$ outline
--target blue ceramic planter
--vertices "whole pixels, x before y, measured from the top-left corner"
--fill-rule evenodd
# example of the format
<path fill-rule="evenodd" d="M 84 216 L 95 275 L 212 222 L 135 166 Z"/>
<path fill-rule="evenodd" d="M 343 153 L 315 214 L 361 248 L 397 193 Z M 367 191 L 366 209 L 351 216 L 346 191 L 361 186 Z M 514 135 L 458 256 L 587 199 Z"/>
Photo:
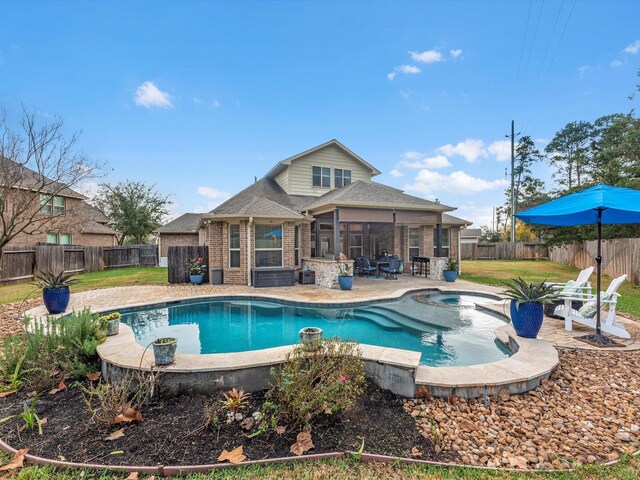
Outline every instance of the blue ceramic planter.
<path fill-rule="evenodd" d="M 444 278 L 446 282 L 455 282 L 456 279 L 458 275 L 458 271 L 454 270 L 444 270 L 443 273 Z"/>
<path fill-rule="evenodd" d="M 56 314 L 63 313 L 66 309 L 69 303 L 70 297 L 70 292 L 69 287 L 62 287 L 58 288 L 43 289 L 43 301 L 49 314 Z"/>
<path fill-rule="evenodd" d="M 510 310 L 511 318 L 514 329 L 519 336 L 526 338 L 536 338 L 541 328 L 544 316 L 544 308 L 542 304 L 529 302 L 525 303 L 521 303 L 516 309 L 516 300 L 511 300 Z"/>
<path fill-rule="evenodd" d="M 352 289 L 354 277 L 352 276 L 338 276 L 339 285 L 342 290 L 350 290 Z"/>
<path fill-rule="evenodd" d="M 199 285 L 203 283 L 204 278 L 204 274 L 200 274 L 198 275 L 189 275 L 190 281 L 191 283 L 195 285 Z"/>

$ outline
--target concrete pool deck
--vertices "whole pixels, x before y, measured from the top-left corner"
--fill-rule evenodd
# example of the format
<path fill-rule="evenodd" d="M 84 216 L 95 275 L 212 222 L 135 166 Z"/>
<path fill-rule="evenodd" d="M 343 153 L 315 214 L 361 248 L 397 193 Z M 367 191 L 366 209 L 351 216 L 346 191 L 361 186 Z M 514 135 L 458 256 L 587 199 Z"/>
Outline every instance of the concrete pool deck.
<path fill-rule="evenodd" d="M 546 318 L 539 339 L 524 339 L 516 336 L 509 324 L 496 330 L 496 337 L 514 352 L 511 357 L 492 363 L 460 367 L 432 367 L 420 365 L 420 353 L 362 344 L 362 352 L 367 374 L 375 383 L 400 395 L 409 397 L 414 395 L 416 389 L 423 385 L 435 396 L 457 395 L 463 397 L 475 397 L 483 395 L 486 389 L 488 394 L 496 394 L 504 387 L 512 393 L 520 393 L 536 387 L 543 378 L 547 378 L 558 362 L 557 352 L 553 346 L 577 348 L 595 348 L 574 339 L 589 329 L 578 327 L 573 332 L 566 332 L 562 321 Z M 245 286 L 179 285 L 115 287 L 72 294 L 68 311 L 88 309 L 96 312 L 190 299 L 223 296 L 268 298 L 305 303 L 344 304 L 398 298 L 411 291 L 427 289 L 455 292 L 499 294 L 502 289 L 459 280 L 454 283 L 434 281 L 420 277 L 404 276 L 397 280 L 356 278 L 353 290 L 349 291 L 322 288 L 314 285 L 257 289 Z M 198 355 L 177 354 L 175 363 L 162 369 L 164 382 L 171 388 L 184 389 L 206 385 L 206 389 L 240 387 L 248 390 L 265 388 L 269 380 L 269 368 L 282 362 L 292 347 L 286 346 L 248 352 Z M 125 325 L 121 325 L 121 333 L 106 340 L 98 349 L 103 362 L 103 375 L 118 376 L 128 370 L 151 369 L 154 356 L 150 350 L 143 355 L 144 348 L 136 343 L 132 330 Z M 478 307 L 500 314 L 506 313 L 507 309 L 503 302 L 487 298 L 487 302 L 478 303 Z M 631 320 L 621 319 L 635 340 L 638 331 L 638 323 Z M 39 318 L 46 314 L 44 307 L 38 307 L 25 313 L 34 318 Z M 640 348 L 634 341 L 622 341 L 626 346 L 615 350 L 632 350 Z"/>

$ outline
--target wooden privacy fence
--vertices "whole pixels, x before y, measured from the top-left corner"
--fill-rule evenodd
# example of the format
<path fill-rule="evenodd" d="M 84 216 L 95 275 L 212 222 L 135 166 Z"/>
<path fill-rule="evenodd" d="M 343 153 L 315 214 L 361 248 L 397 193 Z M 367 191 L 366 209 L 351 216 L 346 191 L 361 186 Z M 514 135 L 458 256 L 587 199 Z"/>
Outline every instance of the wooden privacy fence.
<path fill-rule="evenodd" d="M 153 245 L 132 245 L 99 247 L 72 245 L 44 245 L 39 245 L 23 247 L 19 246 L 9 246 L 4 249 L 2 269 L 0 271 L 0 283 L 7 282 L 23 282 L 32 280 L 34 275 L 45 272 L 58 273 L 62 271 L 69 273 L 85 273 L 112 268 L 139 267 L 154 267 L 158 265 L 157 246 Z"/>
<path fill-rule="evenodd" d="M 202 257 L 202 263 L 206 265 L 204 281 L 208 283 L 210 266 L 208 260 L 208 246 L 170 246 L 168 249 L 168 281 L 172 284 L 189 282 L 189 276 L 187 272 L 187 266 L 192 259 Z"/>
<path fill-rule="evenodd" d="M 640 238 L 630 238 L 628 239 L 620 239 L 604 240 L 602 244 L 603 273 L 611 277 L 616 277 L 624 274 L 628 275 L 627 280 L 636 284 L 640 283 Z M 597 241 L 576 242 L 551 248 L 550 259 L 555 262 L 575 266 L 581 269 L 596 265 L 595 256 L 596 258 Z"/>
<path fill-rule="evenodd" d="M 461 243 L 461 260 L 528 260 L 549 259 L 549 249 L 545 244 L 536 242 L 517 242 L 513 244 L 509 242 L 502 242 L 498 243 Z"/>

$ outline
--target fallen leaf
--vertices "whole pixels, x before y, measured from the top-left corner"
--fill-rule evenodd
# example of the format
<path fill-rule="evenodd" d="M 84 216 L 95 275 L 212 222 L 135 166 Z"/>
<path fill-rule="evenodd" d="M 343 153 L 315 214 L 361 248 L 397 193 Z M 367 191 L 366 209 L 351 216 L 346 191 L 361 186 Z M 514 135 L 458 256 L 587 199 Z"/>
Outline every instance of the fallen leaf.
<path fill-rule="evenodd" d="M 101 374 L 98 372 L 91 372 L 86 374 L 86 378 L 90 381 L 92 382 L 97 381 L 100 379 Z"/>
<path fill-rule="evenodd" d="M 130 475 L 124 480 L 138 480 L 138 472 L 131 472 Z"/>
<path fill-rule="evenodd" d="M 111 434 L 104 438 L 104 440 L 108 441 L 112 441 L 120 438 L 126 435 L 124 433 L 124 428 L 121 428 L 111 433 Z"/>
<path fill-rule="evenodd" d="M 245 460 L 246 456 L 243 453 L 243 445 L 237 447 L 231 451 L 223 450 L 218 459 L 219 462 L 222 462 L 226 460 L 233 464 L 239 463 Z"/>
<path fill-rule="evenodd" d="M 277 426 L 276 431 L 277 434 L 280 435 L 284 434 L 286 430 L 286 426 Z"/>
<path fill-rule="evenodd" d="M 300 456 L 305 452 L 315 447 L 313 443 L 310 432 L 300 432 L 297 436 L 296 443 L 291 446 L 290 451 L 296 455 Z"/>
<path fill-rule="evenodd" d="M 417 447 L 413 447 L 411 450 L 411 456 L 414 457 L 422 457 L 422 453 Z"/>
<path fill-rule="evenodd" d="M 4 471 L 15 470 L 23 467 L 24 461 L 25 456 L 29 449 L 21 449 L 16 452 L 9 463 L 1 467 L 0 466 L 0 471 Z"/>
<path fill-rule="evenodd" d="M 4 392 L 0 392 L 0 398 L 4 398 L 16 393 L 19 390 L 15 389 L 17 390 L 6 391 Z"/>
<path fill-rule="evenodd" d="M 119 455 L 124 454 L 124 451 L 122 450 L 118 450 L 110 452 L 110 455 Z"/>
<path fill-rule="evenodd" d="M 141 422 L 143 419 L 141 413 L 134 409 L 125 405 L 122 409 L 122 413 L 119 414 L 112 420 L 112 424 L 127 423 L 134 422 L 132 421 Z"/>
<path fill-rule="evenodd" d="M 59 383 L 58 387 L 53 389 L 49 392 L 49 395 L 53 395 L 61 391 L 63 391 L 67 389 L 67 387 L 64 382 L 64 380 L 61 380 Z"/>
<path fill-rule="evenodd" d="M 42 419 L 41 419 L 40 423 L 42 427 L 48 423 L 48 419 L 46 418 Z"/>
<path fill-rule="evenodd" d="M 246 417 L 240 424 L 240 425 L 243 429 L 248 431 L 252 429 L 255 425 L 255 421 L 253 417 Z"/>

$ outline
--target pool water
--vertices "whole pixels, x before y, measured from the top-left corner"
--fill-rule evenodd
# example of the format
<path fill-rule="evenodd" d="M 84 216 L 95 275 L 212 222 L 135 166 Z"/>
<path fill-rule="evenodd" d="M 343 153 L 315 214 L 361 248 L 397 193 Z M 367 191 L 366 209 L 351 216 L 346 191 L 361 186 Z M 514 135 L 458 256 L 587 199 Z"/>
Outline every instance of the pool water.
<path fill-rule="evenodd" d="M 357 341 L 361 343 L 421 352 L 421 364 L 436 366 L 459 366 L 491 362 L 507 357 L 511 354 L 495 337 L 494 330 L 506 323 L 499 317 L 477 310 L 472 300 L 480 301 L 468 295 L 436 294 L 427 297 L 434 302 L 425 303 L 412 296 L 407 296 L 399 300 L 347 308 L 337 308 L 329 305 L 309 307 L 281 303 L 275 300 L 217 299 L 184 302 L 169 306 L 151 306 L 121 311 L 122 321 L 132 327 L 137 342 L 145 347 L 157 338 L 168 336 L 178 338 L 178 353 L 200 354 L 237 352 L 262 349 L 298 343 L 300 329 L 311 326 L 323 328 L 325 337 L 338 337 Z M 480 297 L 482 301 L 487 301 L 487 297 Z"/>

